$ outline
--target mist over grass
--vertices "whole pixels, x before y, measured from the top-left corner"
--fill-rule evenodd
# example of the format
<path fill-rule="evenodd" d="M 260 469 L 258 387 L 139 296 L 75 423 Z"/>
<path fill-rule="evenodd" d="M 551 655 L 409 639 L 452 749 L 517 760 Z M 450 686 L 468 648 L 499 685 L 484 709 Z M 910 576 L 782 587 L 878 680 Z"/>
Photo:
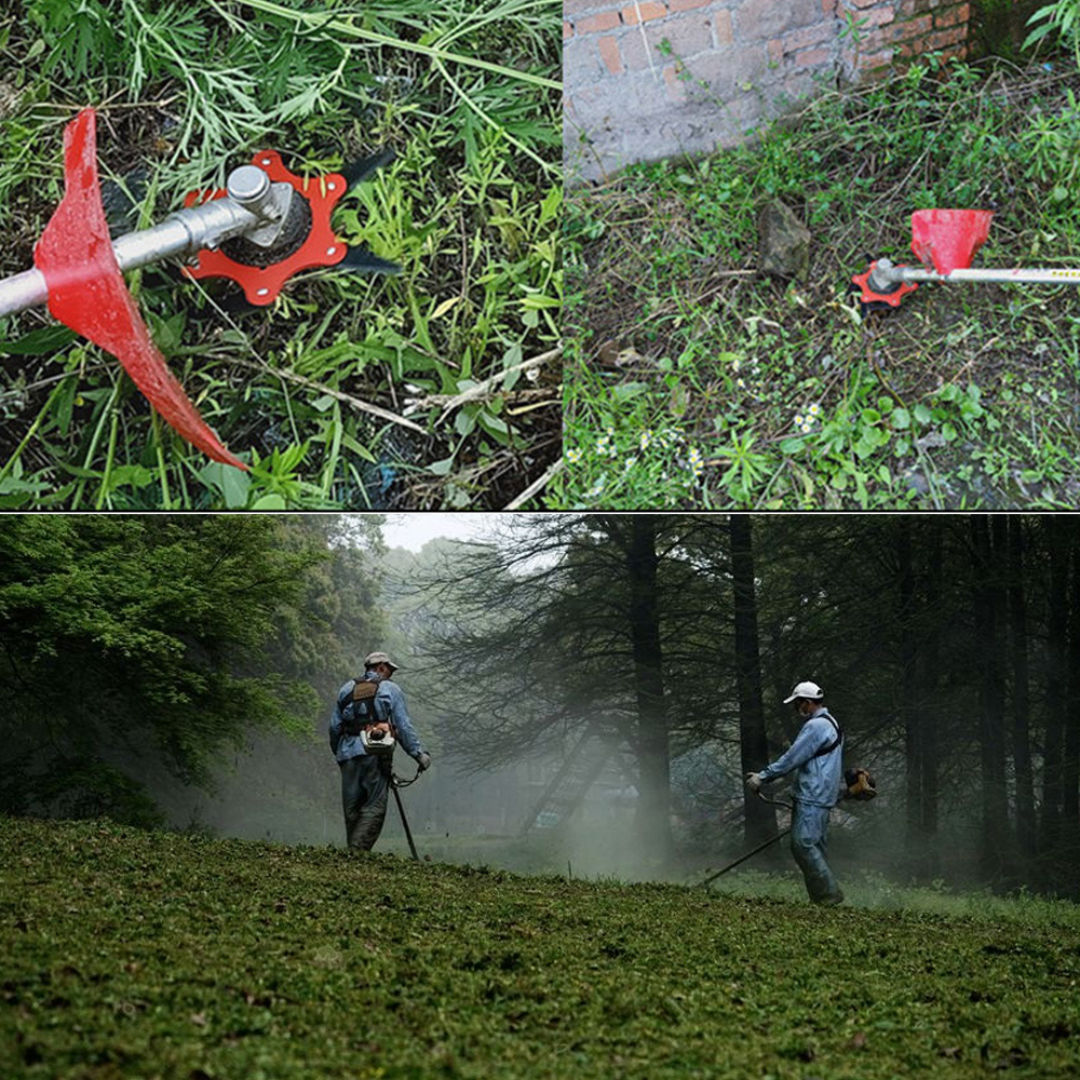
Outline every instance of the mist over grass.
<path fill-rule="evenodd" d="M 817 909 L 800 900 L 722 895 L 676 885 L 573 881 L 310 847 L 294 847 L 125 828 L 106 822 L 69 823 L 2 818 L 0 825 L 0 921 L 4 962 L 0 990 L 0 1075 L 9 1078 L 161 1077 L 165 1080 L 228 1077 L 533 1077 L 888 1078 L 900 1076 L 985 1077 L 988 1072 L 1049 1079 L 1074 1077 L 1080 1054 L 1080 919 L 1074 906 L 1030 900 L 970 919 L 906 910 Z"/>

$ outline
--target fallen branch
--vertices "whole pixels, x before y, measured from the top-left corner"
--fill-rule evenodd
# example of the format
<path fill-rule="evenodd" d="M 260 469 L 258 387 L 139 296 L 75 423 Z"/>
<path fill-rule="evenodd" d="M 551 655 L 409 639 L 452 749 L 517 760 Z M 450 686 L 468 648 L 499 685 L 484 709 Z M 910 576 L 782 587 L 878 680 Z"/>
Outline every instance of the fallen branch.
<path fill-rule="evenodd" d="M 564 467 L 564 459 L 559 457 L 542 476 L 511 501 L 504 509 L 508 511 L 516 510 L 544 488 Z"/>
<path fill-rule="evenodd" d="M 540 367 L 546 363 L 562 355 L 562 346 L 531 358 L 504 370 L 486 379 L 451 398 L 445 404 L 440 423 L 453 410 L 469 402 L 485 398 L 497 385 L 500 381 L 518 371 L 527 373 Z M 434 398 L 415 403 L 421 407 L 429 402 L 434 403 Z"/>
<path fill-rule="evenodd" d="M 229 363 L 270 374 L 282 380 L 292 382 L 330 396 L 359 411 L 365 412 L 390 422 L 410 429 L 425 435 L 429 434 L 427 429 L 406 418 L 300 375 L 273 367 L 263 362 L 258 362 L 235 357 L 231 357 Z"/>

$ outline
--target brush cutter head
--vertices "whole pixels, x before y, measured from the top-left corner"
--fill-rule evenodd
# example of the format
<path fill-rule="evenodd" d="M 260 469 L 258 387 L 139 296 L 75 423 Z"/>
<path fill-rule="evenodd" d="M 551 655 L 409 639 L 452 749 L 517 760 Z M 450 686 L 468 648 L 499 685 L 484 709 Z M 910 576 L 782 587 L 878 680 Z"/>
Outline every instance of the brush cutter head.
<path fill-rule="evenodd" d="M 933 209 L 914 212 L 912 216 L 912 251 L 924 265 L 945 276 L 956 269 L 969 268 L 975 255 L 987 239 L 993 214 L 989 211 L 971 210 L 948 210 Z"/>
<path fill-rule="evenodd" d="M 915 212 L 912 216 L 912 251 L 926 268 L 944 276 L 955 270 L 969 268 L 975 255 L 986 241 L 993 214 L 989 211 L 974 210 L 930 209 Z M 867 271 L 852 278 L 852 291 L 858 293 L 862 312 L 896 310 L 904 296 L 918 289 L 916 283 L 895 281 L 883 285 L 875 274 L 878 262 L 871 262 Z M 891 271 L 894 267 L 890 262 L 880 260 L 882 266 Z M 904 268 L 900 263 L 896 269 Z"/>
<path fill-rule="evenodd" d="M 868 269 L 862 274 L 853 276 L 852 283 L 849 288 L 852 293 L 857 293 L 861 309 L 864 315 L 870 312 L 881 311 L 885 312 L 897 309 L 904 296 L 917 290 L 917 283 L 895 282 L 883 287 L 875 285 L 874 274 L 878 262 L 870 262 Z"/>

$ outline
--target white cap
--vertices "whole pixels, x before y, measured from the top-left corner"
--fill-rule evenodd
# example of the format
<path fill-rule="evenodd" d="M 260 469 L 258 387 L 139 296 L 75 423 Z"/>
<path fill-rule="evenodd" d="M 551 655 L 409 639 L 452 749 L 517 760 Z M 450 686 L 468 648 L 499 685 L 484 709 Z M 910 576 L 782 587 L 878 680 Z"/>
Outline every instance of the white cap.
<path fill-rule="evenodd" d="M 783 704 L 789 704 L 799 698 L 814 700 L 821 700 L 824 696 L 823 690 L 813 682 L 805 681 L 797 684 L 789 697 L 784 700 Z"/>

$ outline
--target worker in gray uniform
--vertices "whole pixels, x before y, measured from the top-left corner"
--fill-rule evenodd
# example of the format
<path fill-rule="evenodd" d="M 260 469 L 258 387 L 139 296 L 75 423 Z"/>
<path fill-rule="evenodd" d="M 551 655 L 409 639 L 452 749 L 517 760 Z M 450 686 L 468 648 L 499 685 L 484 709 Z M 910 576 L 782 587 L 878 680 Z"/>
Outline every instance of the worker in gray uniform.
<path fill-rule="evenodd" d="M 392 680 L 398 667 L 385 652 L 372 652 L 365 659 L 365 675 L 360 679 L 350 680 L 339 689 L 329 728 L 330 745 L 341 770 L 342 798 L 348 847 L 369 851 L 378 840 L 385 820 L 392 770 L 392 747 L 398 742 L 424 772 L 430 765 L 432 759 L 422 746 L 406 709 L 403 690 Z"/>

